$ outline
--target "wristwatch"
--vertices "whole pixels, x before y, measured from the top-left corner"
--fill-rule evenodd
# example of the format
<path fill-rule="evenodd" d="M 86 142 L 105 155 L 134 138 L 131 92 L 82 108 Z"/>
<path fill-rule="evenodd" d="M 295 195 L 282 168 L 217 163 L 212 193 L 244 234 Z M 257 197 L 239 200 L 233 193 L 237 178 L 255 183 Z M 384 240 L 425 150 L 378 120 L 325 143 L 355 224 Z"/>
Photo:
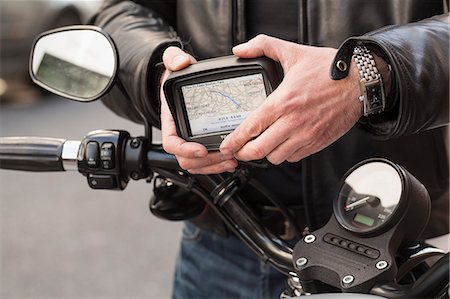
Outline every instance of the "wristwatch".
<path fill-rule="evenodd" d="M 376 66 L 373 56 L 365 46 L 356 46 L 353 51 L 355 62 L 359 71 L 361 96 L 359 96 L 359 100 L 363 102 L 364 116 L 380 113 L 385 110 L 385 96 L 382 78 Z"/>

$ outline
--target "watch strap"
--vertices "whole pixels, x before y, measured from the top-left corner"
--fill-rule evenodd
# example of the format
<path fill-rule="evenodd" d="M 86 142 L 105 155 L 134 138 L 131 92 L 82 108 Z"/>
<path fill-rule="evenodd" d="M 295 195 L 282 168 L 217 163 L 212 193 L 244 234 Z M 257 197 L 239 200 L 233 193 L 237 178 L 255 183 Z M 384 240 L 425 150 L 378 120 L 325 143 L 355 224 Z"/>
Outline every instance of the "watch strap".
<path fill-rule="evenodd" d="M 378 70 L 373 56 L 365 46 L 356 46 L 353 53 L 355 62 L 359 72 L 361 95 L 358 99 L 364 103 L 364 116 L 380 113 L 385 110 L 385 100 L 384 89 L 381 75 Z"/>

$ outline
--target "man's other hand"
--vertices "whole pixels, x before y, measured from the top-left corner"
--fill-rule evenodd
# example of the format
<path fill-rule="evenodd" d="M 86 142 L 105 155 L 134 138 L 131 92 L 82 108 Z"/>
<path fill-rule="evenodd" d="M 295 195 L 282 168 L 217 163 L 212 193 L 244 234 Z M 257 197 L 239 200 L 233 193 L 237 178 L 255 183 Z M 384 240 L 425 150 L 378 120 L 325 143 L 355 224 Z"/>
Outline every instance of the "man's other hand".
<path fill-rule="evenodd" d="M 194 174 L 210 174 L 226 172 L 233 172 L 237 165 L 237 162 L 231 154 L 225 155 L 219 152 L 208 153 L 207 149 L 201 144 L 193 142 L 187 142 L 178 136 L 176 130 L 175 123 L 167 104 L 162 87 L 165 81 L 171 72 L 180 70 L 196 62 L 194 58 L 177 47 L 168 47 L 163 54 L 163 60 L 166 70 L 161 79 L 161 126 L 163 149 L 167 152 L 175 155 L 180 167 Z"/>
<path fill-rule="evenodd" d="M 272 164 L 279 164 L 285 161 L 296 162 L 328 146 L 347 132 L 357 121 L 362 115 L 362 103 L 357 99 L 360 94 L 358 72 L 356 66 L 352 64 L 348 78 L 336 81 L 329 79 L 329 73 L 330 67 L 337 50 L 332 48 L 305 46 L 263 35 L 259 35 L 248 42 L 233 48 L 234 54 L 242 58 L 252 58 L 262 56 L 266 56 L 281 63 L 285 76 L 278 88 L 270 94 L 261 106 L 250 114 L 221 144 L 220 151 L 225 155 L 233 154 L 238 160 L 248 161 L 260 159 L 266 157 Z"/>

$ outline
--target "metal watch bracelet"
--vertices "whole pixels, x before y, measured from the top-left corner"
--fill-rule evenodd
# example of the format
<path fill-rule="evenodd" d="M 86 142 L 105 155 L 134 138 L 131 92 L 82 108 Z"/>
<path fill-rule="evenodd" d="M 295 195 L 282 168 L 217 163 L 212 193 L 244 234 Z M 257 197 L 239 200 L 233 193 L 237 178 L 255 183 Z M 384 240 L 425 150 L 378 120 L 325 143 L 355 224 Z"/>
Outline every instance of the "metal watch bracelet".
<path fill-rule="evenodd" d="M 382 78 L 376 66 L 374 58 L 368 49 L 364 46 L 358 46 L 354 48 L 354 59 L 359 72 L 361 96 L 359 96 L 359 100 L 363 102 L 364 116 L 380 113 L 385 110 L 385 96 Z"/>

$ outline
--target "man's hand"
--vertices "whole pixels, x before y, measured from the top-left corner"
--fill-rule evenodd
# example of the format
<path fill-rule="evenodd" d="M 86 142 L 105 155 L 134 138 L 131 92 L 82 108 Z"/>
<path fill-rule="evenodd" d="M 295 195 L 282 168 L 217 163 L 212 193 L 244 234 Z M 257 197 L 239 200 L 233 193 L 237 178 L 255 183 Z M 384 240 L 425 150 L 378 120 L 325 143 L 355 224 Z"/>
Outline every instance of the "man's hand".
<path fill-rule="evenodd" d="M 247 161 L 260 159 L 266 157 L 272 164 L 279 164 L 285 161 L 294 162 L 319 151 L 332 143 L 347 132 L 357 121 L 362 115 L 362 103 L 357 99 L 360 94 L 358 70 L 353 63 L 348 77 L 338 81 L 334 81 L 329 78 L 330 67 L 337 50 L 330 48 L 305 46 L 262 35 L 245 43 L 233 48 L 234 54 L 242 58 L 252 58 L 262 56 L 266 56 L 281 63 L 285 76 L 278 88 L 267 98 L 261 106 L 250 114 L 221 144 L 220 151 L 226 155 L 232 154 L 239 160 Z"/>
<path fill-rule="evenodd" d="M 168 47 L 163 54 L 163 59 L 166 70 L 161 79 L 161 126 L 163 149 L 167 152 L 175 155 L 181 168 L 182 168 L 194 174 L 211 174 L 213 173 L 232 172 L 238 164 L 231 154 L 225 155 L 219 152 L 208 153 L 207 149 L 202 144 L 191 142 L 187 142 L 178 136 L 176 130 L 175 123 L 167 104 L 162 87 L 165 81 L 171 72 L 180 70 L 196 62 L 194 58 L 177 47 Z"/>

